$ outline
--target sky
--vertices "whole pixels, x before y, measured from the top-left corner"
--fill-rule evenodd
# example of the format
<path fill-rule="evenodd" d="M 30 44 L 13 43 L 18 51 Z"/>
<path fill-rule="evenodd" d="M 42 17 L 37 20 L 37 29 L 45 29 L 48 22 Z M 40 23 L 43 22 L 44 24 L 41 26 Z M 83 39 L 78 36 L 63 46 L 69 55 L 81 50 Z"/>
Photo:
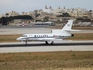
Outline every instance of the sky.
<path fill-rule="evenodd" d="M 47 7 L 52 6 L 53 9 L 55 9 L 59 7 L 64 8 L 64 7 L 69 8 L 78 8 L 78 7 L 87 9 L 88 10 L 93 10 L 93 0 L 0 0 L 0 14 L 4 14 L 8 12 L 15 11 L 20 13 L 23 12 L 27 12 L 32 11 L 38 9 L 36 10 L 43 9 L 44 9 L 45 5 L 49 6 Z"/>

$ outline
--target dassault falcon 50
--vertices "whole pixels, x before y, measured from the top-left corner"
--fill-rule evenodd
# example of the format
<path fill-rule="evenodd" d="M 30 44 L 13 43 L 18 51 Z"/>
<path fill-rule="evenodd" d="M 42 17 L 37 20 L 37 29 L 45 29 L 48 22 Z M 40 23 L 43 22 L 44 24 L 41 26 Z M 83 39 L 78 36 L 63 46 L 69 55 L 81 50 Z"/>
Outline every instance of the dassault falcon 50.
<path fill-rule="evenodd" d="M 53 32 L 46 34 L 23 34 L 21 37 L 17 38 L 17 40 L 25 42 L 27 44 L 28 41 L 44 41 L 46 45 L 47 44 L 50 42 L 52 45 L 54 42 L 55 41 L 61 41 L 65 38 L 72 37 L 75 35 L 70 33 L 72 31 L 77 31 L 79 30 L 75 30 L 71 29 L 73 24 L 73 20 L 68 20 L 67 24 L 61 29 L 55 30 L 50 30 Z"/>

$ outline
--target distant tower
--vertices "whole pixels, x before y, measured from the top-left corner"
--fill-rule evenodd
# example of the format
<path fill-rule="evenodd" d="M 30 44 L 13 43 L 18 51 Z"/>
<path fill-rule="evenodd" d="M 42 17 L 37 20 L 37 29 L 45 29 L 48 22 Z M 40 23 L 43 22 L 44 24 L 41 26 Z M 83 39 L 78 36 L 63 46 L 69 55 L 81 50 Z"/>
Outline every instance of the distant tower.
<path fill-rule="evenodd" d="M 46 4 L 45 9 L 48 9 Z"/>
<path fill-rule="evenodd" d="M 60 9 L 60 5 L 59 8 L 57 9 Z"/>
<path fill-rule="evenodd" d="M 64 9 L 67 9 L 65 7 L 64 5 Z"/>
<path fill-rule="evenodd" d="M 50 6 L 50 9 L 52 9 L 52 6 Z"/>

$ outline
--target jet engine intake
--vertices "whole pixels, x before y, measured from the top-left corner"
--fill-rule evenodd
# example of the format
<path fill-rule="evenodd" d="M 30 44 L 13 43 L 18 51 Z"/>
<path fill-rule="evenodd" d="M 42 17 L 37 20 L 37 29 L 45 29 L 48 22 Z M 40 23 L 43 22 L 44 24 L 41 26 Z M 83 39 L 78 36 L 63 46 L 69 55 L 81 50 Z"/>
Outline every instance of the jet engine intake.
<path fill-rule="evenodd" d="M 74 37 L 74 34 L 71 34 L 71 37 Z"/>

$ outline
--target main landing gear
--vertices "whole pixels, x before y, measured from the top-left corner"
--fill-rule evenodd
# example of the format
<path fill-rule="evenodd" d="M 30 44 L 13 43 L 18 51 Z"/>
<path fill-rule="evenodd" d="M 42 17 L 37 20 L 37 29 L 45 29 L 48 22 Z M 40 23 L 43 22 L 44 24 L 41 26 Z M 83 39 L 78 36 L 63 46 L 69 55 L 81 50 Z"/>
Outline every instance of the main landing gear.
<path fill-rule="evenodd" d="M 27 41 L 25 41 L 25 45 L 27 45 Z"/>
<path fill-rule="evenodd" d="M 51 43 L 52 44 L 54 44 L 53 40 Z"/>
<path fill-rule="evenodd" d="M 45 44 L 48 44 L 48 41 L 45 41 Z M 53 42 L 52 40 L 51 44 L 55 43 Z"/>

